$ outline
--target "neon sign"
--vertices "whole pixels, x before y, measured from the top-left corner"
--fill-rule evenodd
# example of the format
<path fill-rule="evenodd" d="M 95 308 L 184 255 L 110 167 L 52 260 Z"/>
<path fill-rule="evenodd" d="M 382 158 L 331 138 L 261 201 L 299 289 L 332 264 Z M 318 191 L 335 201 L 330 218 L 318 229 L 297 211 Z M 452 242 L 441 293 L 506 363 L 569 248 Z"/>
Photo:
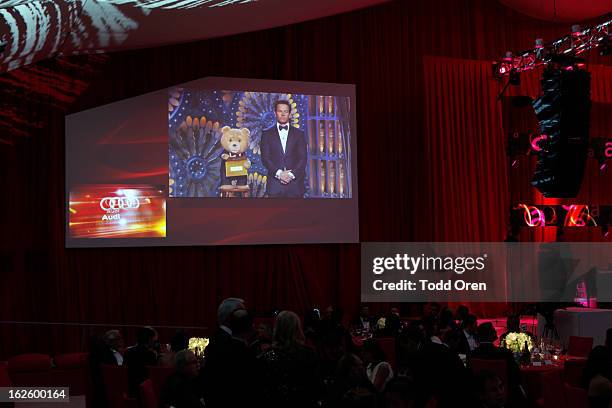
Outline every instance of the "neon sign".
<path fill-rule="evenodd" d="M 593 227 L 609 225 L 612 219 L 612 206 L 591 206 L 582 204 L 578 204 L 551 206 L 539 206 L 520 203 L 512 209 L 521 213 L 524 226 L 532 227 L 559 226 L 570 227 Z"/>

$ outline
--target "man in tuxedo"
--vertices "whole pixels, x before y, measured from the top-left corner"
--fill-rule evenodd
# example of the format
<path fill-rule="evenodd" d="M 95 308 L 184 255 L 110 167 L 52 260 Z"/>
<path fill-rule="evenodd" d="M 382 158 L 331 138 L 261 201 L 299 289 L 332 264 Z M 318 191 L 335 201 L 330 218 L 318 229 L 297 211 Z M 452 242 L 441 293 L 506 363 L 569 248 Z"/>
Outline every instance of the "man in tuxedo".
<path fill-rule="evenodd" d="M 289 102 L 285 100 L 277 100 L 274 105 L 276 120 L 275 125 L 263 132 L 260 143 L 262 163 L 268 172 L 267 187 L 268 197 L 299 198 L 303 197 L 305 190 L 304 184 L 307 160 L 307 150 L 304 132 L 290 125 L 289 121 L 291 110 Z"/>
<path fill-rule="evenodd" d="M 101 363 L 105 364 L 122 366 L 123 364 L 124 340 L 119 330 L 108 330 L 104 335 L 104 348 L 101 354 Z"/>
<path fill-rule="evenodd" d="M 219 325 L 215 334 L 211 337 L 210 342 L 205 351 L 205 361 L 200 373 L 200 383 L 204 392 L 204 399 L 207 407 L 236 407 L 247 406 L 257 399 L 257 384 L 256 359 L 244 340 L 237 336 L 240 329 L 234 323 L 240 319 L 240 313 L 246 310 L 243 300 L 238 298 L 228 298 L 223 300 L 218 309 L 217 316 Z"/>

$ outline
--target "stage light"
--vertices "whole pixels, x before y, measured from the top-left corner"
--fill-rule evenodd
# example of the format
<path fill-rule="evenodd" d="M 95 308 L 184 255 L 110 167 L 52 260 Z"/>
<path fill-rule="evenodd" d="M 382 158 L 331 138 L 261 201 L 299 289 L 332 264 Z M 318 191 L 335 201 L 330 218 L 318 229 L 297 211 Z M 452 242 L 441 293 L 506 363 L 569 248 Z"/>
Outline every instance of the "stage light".
<path fill-rule="evenodd" d="M 505 52 L 504 57 L 497 60 L 500 68 L 505 67 L 504 71 L 498 70 L 497 79 L 510 74 L 514 71 L 520 72 L 530 70 L 543 65 L 554 63 L 569 67 L 583 60 L 575 58 L 594 48 L 601 47 L 600 54 L 609 56 L 610 44 L 610 31 L 612 27 L 612 20 L 607 20 L 601 24 L 584 28 L 579 25 L 572 26 L 571 34 L 547 43 L 541 38 L 537 38 L 533 49 L 520 52 L 515 55 L 512 51 Z"/>

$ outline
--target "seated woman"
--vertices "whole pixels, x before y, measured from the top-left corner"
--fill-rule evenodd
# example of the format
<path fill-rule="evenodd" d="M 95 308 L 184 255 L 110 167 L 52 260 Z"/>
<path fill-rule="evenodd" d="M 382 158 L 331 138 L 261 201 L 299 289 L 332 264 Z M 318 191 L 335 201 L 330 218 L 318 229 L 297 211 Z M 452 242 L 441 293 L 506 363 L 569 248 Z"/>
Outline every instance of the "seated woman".
<path fill-rule="evenodd" d="M 343 397 L 352 390 L 361 389 L 366 389 L 375 394 L 376 391 L 367 376 L 365 367 L 362 361 L 357 355 L 350 353 L 346 353 L 339 361 L 333 378 L 326 382 L 327 390 L 326 407 L 338 407 L 342 406 Z"/>
<path fill-rule="evenodd" d="M 363 360 L 366 364 L 366 372 L 369 379 L 379 393 L 380 392 L 384 391 L 385 386 L 393 377 L 393 371 L 391 365 L 386 361 L 386 356 L 379 343 L 375 338 L 366 340 L 363 344 Z"/>
<path fill-rule="evenodd" d="M 607 408 L 612 407 L 612 383 L 610 380 L 610 356 L 605 346 L 596 346 L 591 352 L 588 357 L 587 362 L 583 371 L 583 386 L 587 391 L 590 408 Z"/>

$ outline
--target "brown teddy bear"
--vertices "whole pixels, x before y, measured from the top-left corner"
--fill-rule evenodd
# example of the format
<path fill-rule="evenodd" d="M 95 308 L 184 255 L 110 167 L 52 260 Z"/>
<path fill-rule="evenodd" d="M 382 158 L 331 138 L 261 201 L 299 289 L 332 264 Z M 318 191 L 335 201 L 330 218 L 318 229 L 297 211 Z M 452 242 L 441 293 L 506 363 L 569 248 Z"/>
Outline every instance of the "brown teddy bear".
<path fill-rule="evenodd" d="M 225 151 L 221 156 L 222 160 L 221 167 L 221 185 L 243 186 L 247 185 L 248 178 L 248 173 L 251 163 L 246 154 L 249 144 L 250 132 L 248 128 L 234 129 L 226 126 L 221 129 L 222 134 L 220 142 Z"/>

